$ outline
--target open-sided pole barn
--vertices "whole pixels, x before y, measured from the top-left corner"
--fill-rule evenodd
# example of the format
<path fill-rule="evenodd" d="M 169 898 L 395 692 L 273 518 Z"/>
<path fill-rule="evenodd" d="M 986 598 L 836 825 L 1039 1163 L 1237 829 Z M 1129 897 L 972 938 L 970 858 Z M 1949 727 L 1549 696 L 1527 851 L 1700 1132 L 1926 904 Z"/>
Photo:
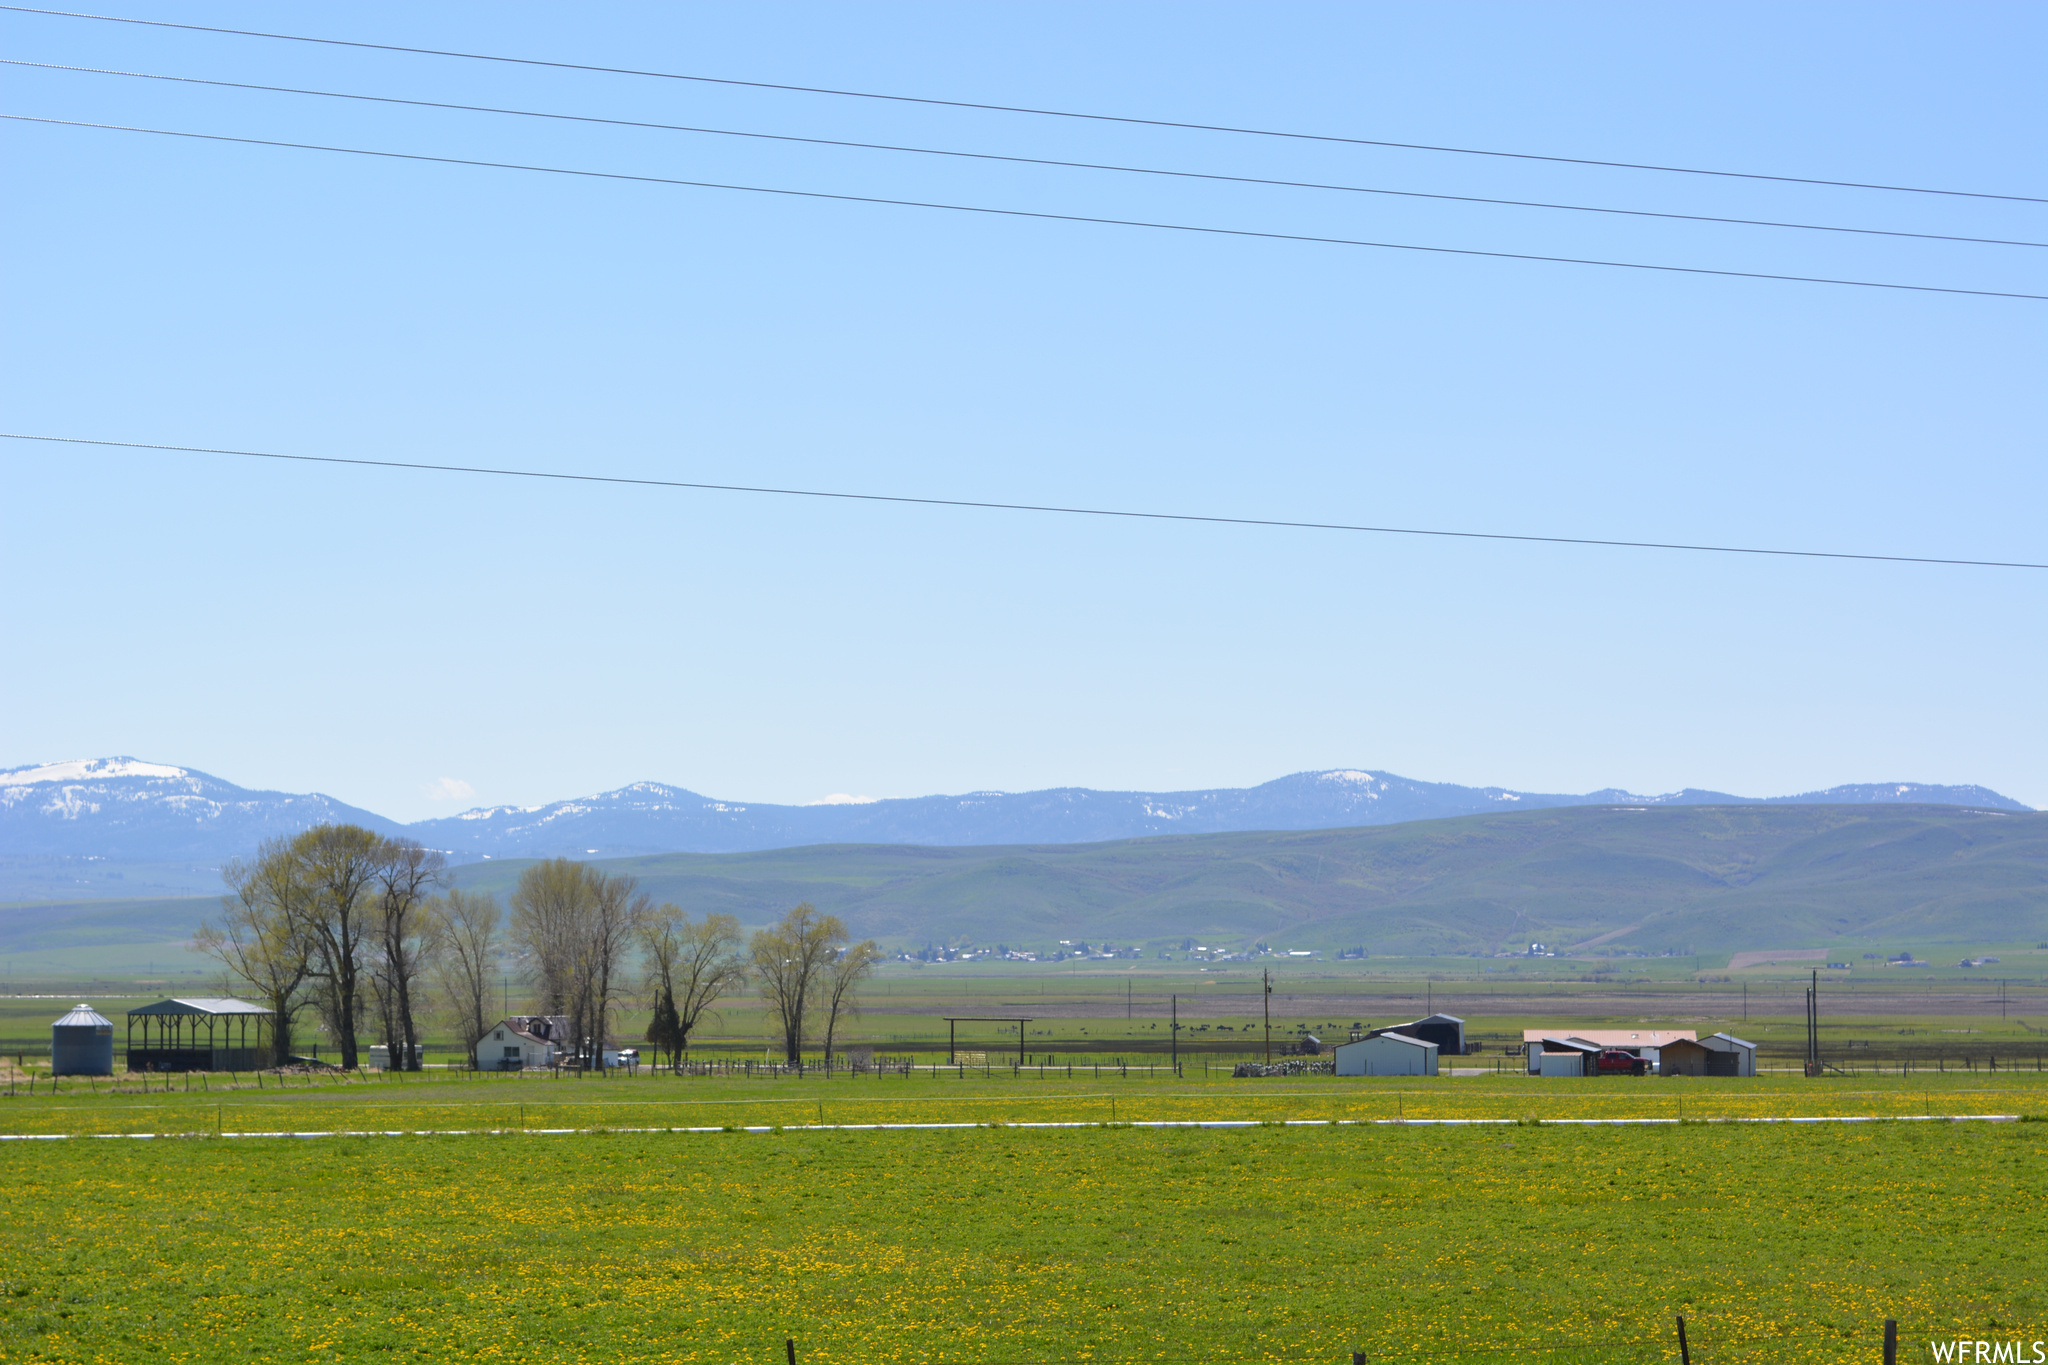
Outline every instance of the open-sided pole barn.
<path fill-rule="evenodd" d="M 272 1012 L 257 1004 L 226 997 L 170 998 L 128 1011 L 128 1071 L 258 1071 L 274 1064 L 269 1036 Z M 138 1046 L 136 1039 L 138 1024 L 143 1038 Z"/>

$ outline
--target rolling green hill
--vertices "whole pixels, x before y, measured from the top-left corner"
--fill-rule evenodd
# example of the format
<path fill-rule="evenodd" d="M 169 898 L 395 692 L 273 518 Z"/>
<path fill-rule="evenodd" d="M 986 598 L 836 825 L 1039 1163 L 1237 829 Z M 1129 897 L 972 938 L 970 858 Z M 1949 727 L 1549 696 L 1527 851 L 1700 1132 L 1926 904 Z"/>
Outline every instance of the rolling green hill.
<path fill-rule="evenodd" d="M 1568 808 L 1340 830 L 1153 838 L 1086 845 L 944 848 L 833 846 L 728 855 L 666 855 L 616 861 L 658 898 L 762 922 L 800 899 L 845 917 L 856 931 L 894 942 L 1007 941 L 1035 945 L 1063 937 L 1128 941 L 1285 939 L 1288 947 L 1364 946 L 1376 954 L 1490 951 L 1534 938 L 1565 945 L 1602 937 L 1618 948 L 1720 952 L 1840 939 L 1999 943 L 2048 937 L 2048 814 L 1974 811 L 1950 807 L 1738 806 L 1728 807 Z M 522 863 L 464 868 L 464 883 L 508 892 Z"/>
<path fill-rule="evenodd" d="M 719 855 L 672 854 L 613 860 L 606 867 L 635 875 L 656 898 L 761 924 L 801 899 L 844 917 L 856 931 L 896 945 L 972 941 L 1043 947 L 1060 938 L 1162 943 L 1184 939 L 1334 949 L 1361 944 L 1376 955 L 1489 952 L 1537 938 L 1560 948 L 1597 941 L 1622 949 L 1708 953 L 1841 942 L 2009 944 L 2048 938 L 2048 815 L 1927 806 L 1786 806 L 1571 807 L 1342 830 L 1152 838 L 1093 844 L 983 848 L 841 845 Z M 183 937 L 217 902 L 208 899 L 0 907 L 0 952 L 15 958 L 108 960 L 116 947 L 164 944 Z M 509 893 L 524 862 L 498 861 L 458 869 L 463 886 Z"/>

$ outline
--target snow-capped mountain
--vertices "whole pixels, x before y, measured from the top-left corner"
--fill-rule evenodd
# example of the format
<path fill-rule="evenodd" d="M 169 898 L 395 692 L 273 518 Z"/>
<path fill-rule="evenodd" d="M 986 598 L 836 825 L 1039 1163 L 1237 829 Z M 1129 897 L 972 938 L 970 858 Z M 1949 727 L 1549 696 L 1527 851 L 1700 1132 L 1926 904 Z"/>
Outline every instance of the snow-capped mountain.
<path fill-rule="evenodd" d="M 212 860 L 248 853 L 263 839 L 325 822 L 346 821 L 393 834 L 400 828 L 395 822 L 324 796 L 248 790 L 195 770 L 119 757 L 27 766 L 0 771 L 0 859 L 89 857 L 155 861 Z"/>
<path fill-rule="evenodd" d="M 661 852 L 731 852 L 824 843 L 967 845 L 1078 843 L 1151 835 L 1347 827 L 1508 810 L 1596 804 L 1754 804 L 1760 800 L 1692 789 L 1657 797 L 1610 789 L 1579 796 L 1419 782 L 1377 770 L 1343 769 L 1294 774 L 1253 788 L 1151 793 L 1068 788 L 1022 793 L 989 792 L 797 806 L 719 800 L 658 782 L 637 783 L 599 795 L 530 808 L 499 806 L 403 825 L 323 796 L 249 791 L 195 770 L 113 757 L 0 770 L 0 863 L 85 858 L 143 862 L 222 859 L 248 853 L 261 839 L 327 821 L 349 821 L 449 851 L 457 860 L 531 856 L 614 856 Z M 1878 783 L 1762 800 L 1811 804 L 1922 803 L 2023 810 L 2027 807 L 1983 788 Z"/>

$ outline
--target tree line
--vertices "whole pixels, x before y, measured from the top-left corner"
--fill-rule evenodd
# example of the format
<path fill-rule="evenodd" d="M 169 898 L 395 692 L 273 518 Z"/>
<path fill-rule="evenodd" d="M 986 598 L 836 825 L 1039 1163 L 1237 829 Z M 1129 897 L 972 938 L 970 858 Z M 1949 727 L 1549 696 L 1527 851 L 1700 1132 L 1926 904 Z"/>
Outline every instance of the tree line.
<path fill-rule="evenodd" d="M 672 903 L 655 904 L 633 877 L 562 858 L 527 866 L 502 909 L 493 895 L 454 888 L 443 853 L 351 825 L 324 825 L 264 842 L 252 856 L 226 865 L 221 912 L 196 935 L 194 949 L 212 957 L 273 1015 L 273 1049 L 279 1064 L 296 1051 L 300 1019 L 310 1011 L 337 1042 L 344 1070 L 359 1066 L 358 1036 L 368 1026 L 384 1044 L 394 1067 L 418 1070 L 423 1029 L 430 1018 L 457 1033 L 475 1067 L 478 1043 L 502 1016 L 490 1006 L 510 956 L 542 1013 L 567 1020 L 569 1050 L 586 1065 L 599 1065 L 618 1010 L 636 1005 L 652 1012 L 645 1040 L 658 1057 L 679 1066 L 692 1035 L 726 998 L 753 986 L 775 1023 L 788 1061 L 798 1062 L 807 1039 L 820 1034 L 828 1061 L 842 1026 L 859 1011 L 859 987 L 883 957 L 873 939 L 854 943 L 841 920 L 800 903 L 774 925 L 746 936 L 736 916 L 716 912 L 694 919 Z"/>

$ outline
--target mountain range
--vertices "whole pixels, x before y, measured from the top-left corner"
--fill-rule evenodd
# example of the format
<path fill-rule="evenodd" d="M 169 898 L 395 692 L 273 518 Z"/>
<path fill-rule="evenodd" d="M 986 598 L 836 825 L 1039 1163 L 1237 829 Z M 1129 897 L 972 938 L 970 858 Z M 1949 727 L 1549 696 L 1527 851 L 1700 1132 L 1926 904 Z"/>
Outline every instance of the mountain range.
<path fill-rule="evenodd" d="M 508 857 L 627 856 L 674 852 L 734 852 L 841 843 L 967 846 L 1082 843 L 1156 835 L 1373 826 L 1480 813 L 1592 805 L 1929 804 L 2020 811 L 2030 808 L 1983 787 L 1898 783 L 1843 786 L 1791 796 L 1752 798 L 1692 789 L 1657 796 L 1610 789 L 1574 796 L 1424 782 L 1377 770 L 1339 769 L 1293 774 L 1255 787 L 1166 792 L 1118 792 L 1069 787 L 1017 794 L 993 791 L 817 805 L 785 805 L 723 800 L 657 782 L 639 782 L 601 794 L 532 807 L 496 806 L 404 824 L 322 795 L 249 790 L 197 770 L 118 756 L 0 770 L 0 860 L 82 859 L 148 863 L 211 862 L 248 853 L 263 839 L 326 821 L 348 821 L 444 850 L 458 863 Z"/>
<path fill-rule="evenodd" d="M 1239 949 L 1262 938 L 1280 948 L 1401 954 L 1487 954 L 1539 941 L 1563 950 L 1720 955 L 1743 949 L 1832 948 L 1844 956 L 1961 944 L 2031 959 L 2048 937 L 2048 814 L 1938 805 L 1749 803 L 1738 805 L 1594 806 L 1498 812 L 1372 827 L 1183 835 L 1080 844 L 950 847 L 845 843 L 740 853 L 673 853 L 609 860 L 607 870 L 631 874 L 651 896 L 693 913 L 728 912 L 755 928 L 804 900 L 894 947 L 970 942 L 1049 950 L 1060 939 L 1180 948 L 1189 942 Z M 147 970 L 152 977 L 206 970 L 184 943 L 219 901 L 191 895 L 181 899 L 48 900 L 0 908 L 0 960 L 11 971 Z M 461 886 L 507 897 L 527 861 L 494 859 L 454 869 Z"/>

